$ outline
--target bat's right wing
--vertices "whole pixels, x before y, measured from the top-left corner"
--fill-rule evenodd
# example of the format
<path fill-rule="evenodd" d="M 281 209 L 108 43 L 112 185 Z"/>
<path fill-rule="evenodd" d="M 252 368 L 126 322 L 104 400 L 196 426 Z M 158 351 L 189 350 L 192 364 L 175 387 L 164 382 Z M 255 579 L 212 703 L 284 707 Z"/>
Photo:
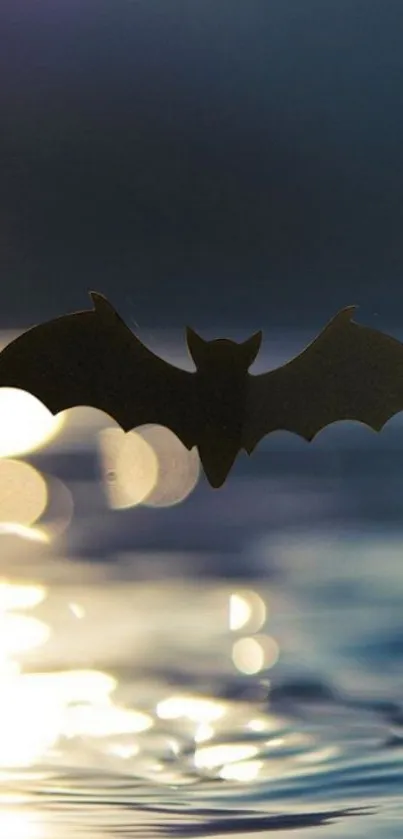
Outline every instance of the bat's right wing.
<path fill-rule="evenodd" d="M 83 405 L 100 409 L 109 415 L 126 431 L 148 423 L 159 424 L 170 428 L 190 450 L 197 442 L 198 408 L 196 401 L 195 374 L 177 368 L 155 355 L 132 333 L 108 301 L 101 294 L 91 293 L 94 309 L 64 316 L 32 328 L 10 343 L 0 354 L 0 387 L 18 388 L 34 395 L 54 414 L 71 407 Z"/>
<path fill-rule="evenodd" d="M 311 441 L 320 430 L 331 423 L 342 420 L 354 420 L 365 424 L 377 431 L 396 413 L 403 410 L 403 344 L 392 337 L 352 321 L 353 307 L 348 307 L 337 314 L 306 350 L 282 367 L 262 375 L 249 375 L 244 440 L 244 448 L 250 453 L 264 436 L 275 430 L 287 430 Z"/>

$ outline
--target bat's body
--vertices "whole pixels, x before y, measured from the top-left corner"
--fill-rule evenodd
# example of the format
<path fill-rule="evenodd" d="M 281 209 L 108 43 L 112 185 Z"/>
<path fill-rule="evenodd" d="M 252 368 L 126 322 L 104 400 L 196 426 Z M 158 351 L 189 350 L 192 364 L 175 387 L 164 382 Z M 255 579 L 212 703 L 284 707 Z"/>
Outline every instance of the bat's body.
<path fill-rule="evenodd" d="M 193 385 L 198 418 L 196 443 L 204 470 L 212 486 L 220 486 L 227 476 L 237 455 L 244 445 L 244 431 L 247 419 L 248 379 L 248 368 L 256 357 L 261 343 L 261 334 L 257 333 L 245 343 L 240 345 L 225 339 L 206 342 L 188 328 L 187 335 L 188 346 L 196 367 Z"/>
<path fill-rule="evenodd" d="M 223 484 L 239 451 L 243 448 L 250 454 L 263 436 L 275 430 L 289 430 L 310 441 L 326 425 L 342 419 L 358 420 L 379 431 L 389 418 L 403 409 L 403 345 L 395 339 L 351 321 L 354 307 L 341 310 L 302 354 L 280 368 L 261 375 L 251 375 L 248 371 L 259 350 L 262 336 L 259 332 L 242 344 L 224 339 L 206 342 L 189 328 L 186 341 L 197 370 L 189 373 L 166 362 L 147 349 L 131 331 L 102 295 L 91 293 L 94 309 L 65 316 L 30 329 L 0 352 L 0 387 L 20 388 L 36 396 L 55 414 L 72 406 L 87 405 L 106 411 L 125 431 L 153 422 L 170 428 L 189 450 L 197 445 L 203 467 L 211 486 L 218 487 Z"/>

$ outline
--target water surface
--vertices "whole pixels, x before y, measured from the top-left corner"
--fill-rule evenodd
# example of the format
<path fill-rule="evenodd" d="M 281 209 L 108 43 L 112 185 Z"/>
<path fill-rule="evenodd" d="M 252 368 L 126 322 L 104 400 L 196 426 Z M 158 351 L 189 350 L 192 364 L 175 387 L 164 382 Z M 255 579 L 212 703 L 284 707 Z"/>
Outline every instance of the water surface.
<path fill-rule="evenodd" d="M 126 486 L 113 423 L 97 411 L 69 411 L 63 427 L 40 448 L 1 460 L 0 649 L 0 835 L 12 839 L 143 837 L 253 837 L 279 831 L 283 837 L 401 837 L 403 767 L 403 532 L 403 478 L 400 465 L 401 418 L 395 417 L 379 436 L 360 426 L 342 423 L 323 432 L 312 446 L 290 435 L 271 435 L 250 460 L 241 457 L 225 488 L 215 493 L 198 474 L 197 464 L 181 461 L 181 451 L 159 447 L 159 485 L 139 504 L 131 496 L 135 480 L 138 501 L 151 467 L 146 455 L 139 475 L 137 454 Z M 281 358 L 288 349 L 277 345 L 269 358 Z M 32 472 L 15 471 L 29 464 Z"/>

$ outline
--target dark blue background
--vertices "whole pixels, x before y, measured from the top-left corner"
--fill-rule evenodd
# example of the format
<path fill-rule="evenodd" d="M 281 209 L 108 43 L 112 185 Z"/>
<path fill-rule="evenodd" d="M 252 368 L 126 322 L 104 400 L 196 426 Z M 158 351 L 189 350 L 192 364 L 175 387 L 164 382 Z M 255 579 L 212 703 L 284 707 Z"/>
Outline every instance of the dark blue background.
<path fill-rule="evenodd" d="M 316 329 L 341 305 L 360 303 L 366 323 L 376 318 L 395 329 L 402 320 L 403 70 L 403 8 L 400 0 L 100 0 L 36 0 L 3 0 L 0 11 L 0 69 L 1 153 L 0 218 L 1 326 L 23 325 L 87 305 L 86 289 L 97 288 L 137 322 L 178 328 L 189 322 L 197 326 L 230 323 L 248 328 L 310 324 Z"/>

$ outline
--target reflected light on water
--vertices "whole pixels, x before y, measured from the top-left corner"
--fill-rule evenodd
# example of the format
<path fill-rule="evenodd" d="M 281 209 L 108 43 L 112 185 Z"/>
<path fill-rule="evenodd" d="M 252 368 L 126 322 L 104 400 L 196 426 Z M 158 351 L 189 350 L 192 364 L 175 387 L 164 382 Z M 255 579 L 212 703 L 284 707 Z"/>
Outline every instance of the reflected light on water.
<path fill-rule="evenodd" d="M 94 737 L 107 737 L 112 735 L 137 733 L 144 732 L 153 726 L 153 720 L 149 715 L 139 712 L 115 706 L 111 704 L 97 707 L 89 704 L 70 708 L 64 729 L 64 734 L 69 737 L 89 736 Z"/>
<path fill-rule="evenodd" d="M 36 468 L 19 460 L 0 459 L 0 522 L 27 525 L 31 525 L 38 519 L 46 508 L 48 495 L 46 481 Z"/>
<path fill-rule="evenodd" d="M 44 586 L 14 584 L 3 579 L 0 583 L 0 766 L 4 768 L 30 767 L 56 747 L 61 738 L 89 737 L 96 738 L 137 733 L 145 731 L 153 725 L 153 719 L 147 714 L 122 707 L 114 703 L 111 695 L 117 686 L 117 681 L 109 674 L 94 670 L 80 670 L 45 673 L 24 673 L 18 657 L 44 645 L 51 634 L 50 626 L 32 616 L 19 613 L 25 609 L 34 609 L 45 600 L 47 592 Z"/>
<path fill-rule="evenodd" d="M 51 693 L 41 689 L 41 684 L 32 677 L 18 675 L 2 680 L 0 698 L 0 766 L 4 768 L 19 767 L 27 767 L 32 765 L 46 753 L 57 741 L 62 720 L 62 710 L 59 704 L 55 702 Z"/>
<path fill-rule="evenodd" d="M 72 602 L 68 604 L 69 608 L 72 613 L 78 620 L 82 620 L 85 616 L 85 609 L 80 604 L 73 602 Z"/>
<path fill-rule="evenodd" d="M 208 723 L 201 723 L 197 728 L 194 737 L 195 743 L 201 743 L 205 742 L 213 737 L 215 732 L 213 727 Z"/>
<path fill-rule="evenodd" d="M 47 594 L 45 586 L 33 584 L 22 585 L 16 584 L 12 584 L 6 581 L 0 580 L 0 610 L 12 610 L 14 609 L 21 610 L 33 608 L 43 602 Z"/>
<path fill-rule="evenodd" d="M 106 749 L 107 753 L 122 760 L 128 761 L 137 756 L 140 751 L 140 747 L 136 744 L 112 743 Z"/>
<path fill-rule="evenodd" d="M 336 745 L 332 745 L 316 749 L 294 756 L 295 761 L 298 763 L 318 765 L 323 762 L 327 762 L 339 756 L 341 751 Z"/>
<path fill-rule="evenodd" d="M 155 453 L 152 448 L 138 433 L 133 431 L 126 434 L 121 429 L 113 428 L 106 428 L 99 433 L 99 443 L 104 483 L 109 505 L 113 509 L 125 509 L 139 504 L 150 494 L 158 478 L 158 461 Z"/>
<path fill-rule="evenodd" d="M 4 839 L 45 839 L 45 833 L 43 828 L 34 816 L 30 813 L 14 810 L 1 809 L 0 812 L 0 836 Z"/>
<path fill-rule="evenodd" d="M 51 633 L 50 628 L 44 623 L 35 618 L 23 615 L 13 614 L 4 614 L 0 616 L 0 657 L 9 656 L 26 652 L 42 645 L 47 641 Z"/>
<path fill-rule="evenodd" d="M 115 680 L 106 674 L 95 671 L 76 671 L 57 673 L 22 674 L 17 671 L 6 673 L 0 680 L 0 765 L 4 768 L 32 766 L 58 744 L 60 738 L 88 737 L 97 738 L 118 734 L 136 733 L 147 730 L 153 723 L 148 715 L 115 706 L 110 696 L 116 685 Z"/>
<path fill-rule="evenodd" d="M 247 760 L 254 757 L 258 754 L 258 748 L 250 744 L 219 744 L 201 747 L 197 749 L 194 759 L 195 765 L 198 769 L 213 769 L 226 766 L 229 764 L 237 764 L 241 761 Z"/>
<path fill-rule="evenodd" d="M 264 766 L 264 762 L 251 760 L 243 762 L 233 763 L 226 764 L 221 770 L 219 774 L 222 779 L 230 781 L 236 781 L 246 783 L 256 780 Z"/>
<path fill-rule="evenodd" d="M 232 659 L 237 669 L 241 672 L 247 675 L 252 675 L 257 673 L 264 669 L 268 669 L 274 666 L 278 659 L 279 655 L 279 648 L 275 639 L 270 636 L 256 636 L 254 637 L 247 637 L 238 639 L 234 644 L 232 650 Z"/>
<path fill-rule="evenodd" d="M 53 741 L 52 718 L 45 713 L 43 725 L 37 725 L 36 712 L 39 717 L 43 712 L 43 702 L 41 708 L 35 707 L 30 692 L 26 690 L 26 681 L 20 674 L 20 665 L 14 656 L 24 653 L 44 644 L 50 636 L 50 630 L 48 626 L 34 617 L 13 613 L 14 609 L 21 610 L 34 608 L 46 598 L 46 590 L 43 586 L 27 585 L 14 585 L 2 579 L 0 586 L 0 767 L 27 765 L 39 755 Z"/>
<path fill-rule="evenodd" d="M 45 688 L 51 689 L 54 695 L 66 703 L 75 702 L 81 702 L 96 703 L 107 701 L 117 686 L 116 680 L 108 674 L 99 671 L 85 670 L 74 670 L 57 673 L 47 674 L 38 674 Z"/>
<path fill-rule="evenodd" d="M 254 718 L 247 723 L 247 728 L 254 732 L 258 733 L 271 732 L 277 730 L 277 725 L 274 721 L 270 716 L 266 715 L 267 716 Z"/>
<path fill-rule="evenodd" d="M 178 696 L 172 696 L 158 703 L 156 709 L 158 717 L 166 720 L 184 718 L 197 723 L 210 723 L 219 719 L 225 715 L 225 707 L 214 700 L 203 699 L 198 697 L 184 696 Z"/>
<path fill-rule="evenodd" d="M 259 630 L 266 621 L 267 613 L 266 606 L 259 594 L 252 590 L 247 590 L 243 591 L 237 591 L 230 595 L 229 608 L 229 627 L 231 631 L 237 631 L 247 626 L 249 632 L 255 632 Z"/>
<path fill-rule="evenodd" d="M 0 661 L 3 673 L 8 672 L 16 673 L 16 662 L 12 660 L 15 655 L 23 653 L 42 645 L 47 641 L 50 635 L 50 629 L 46 624 L 34 617 L 13 613 L 13 610 L 31 609 L 42 603 L 46 596 L 46 590 L 43 586 L 11 584 L 4 580 L 0 580 Z M 11 664 L 11 669 L 6 666 Z"/>
<path fill-rule="evenodd" d="M 65 422 L 63 414 L 55 416 L 35 397 L 24 391 L 11 388 L 0 388 L 0 457 L 16 456 L 37 450 L 60 432 Z"/>

